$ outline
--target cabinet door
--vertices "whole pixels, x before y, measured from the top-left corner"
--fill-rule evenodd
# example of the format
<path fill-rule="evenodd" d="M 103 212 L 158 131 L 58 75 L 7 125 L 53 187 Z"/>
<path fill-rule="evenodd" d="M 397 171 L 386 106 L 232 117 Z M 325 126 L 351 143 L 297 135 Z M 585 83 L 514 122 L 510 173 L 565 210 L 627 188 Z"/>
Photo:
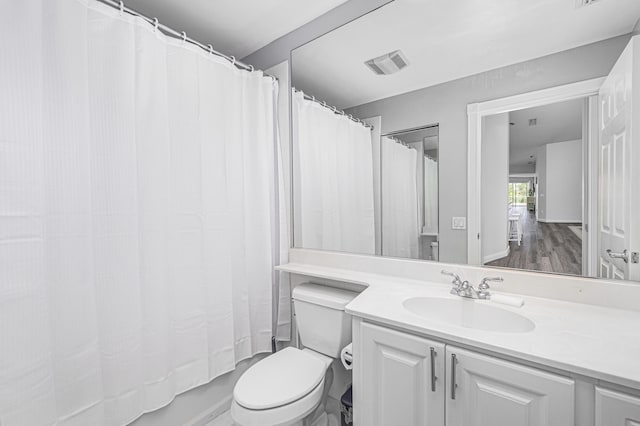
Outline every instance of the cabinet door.
<path fill-rule="evenodd" d="M 597 387 L 596 388 L 596 426 L 640 426 L 640 398 L 625 394 Z"/>
<path fill-rule="evenodd" d="M 574 424 L 574 382 L 570 379 L 453 347 L 447 346 L 446 366 L 448 378 L 448 384 L 446 408 L 446 422 L 448 426 L 565 426 Z"/>
<path fill-rule="evenodd" d="M 360 381 L 358 392 L 362 393 L 359 399 L 363 406 L 359 411 L 361 415 L 357 425 L 364 426 L 388 426 L 392 425 L 413 426 L 443 426 L 445 402 L 444 345 L 426 339 L 367 323 L 361 323 L 361 354 L 358 367 L 363 370 L 359 373 Z"/>

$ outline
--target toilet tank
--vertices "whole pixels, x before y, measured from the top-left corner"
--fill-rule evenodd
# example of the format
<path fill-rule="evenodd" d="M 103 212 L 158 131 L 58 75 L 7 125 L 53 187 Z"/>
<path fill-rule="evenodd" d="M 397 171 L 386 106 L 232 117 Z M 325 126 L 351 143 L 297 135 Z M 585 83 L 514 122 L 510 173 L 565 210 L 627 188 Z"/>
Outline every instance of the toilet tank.
<path fill-rule="evenodd" d="M 339 358 L 341 349 L 351 342 L 352 335 L 351 328 L 351 316 L 344 312 L 344 307 L 359 294 L 355 292 L 311 283 L 304 283 L 295 287 L 292 293 L 297 325 L 302 344 L 308 348 L 333 358 Z"/>

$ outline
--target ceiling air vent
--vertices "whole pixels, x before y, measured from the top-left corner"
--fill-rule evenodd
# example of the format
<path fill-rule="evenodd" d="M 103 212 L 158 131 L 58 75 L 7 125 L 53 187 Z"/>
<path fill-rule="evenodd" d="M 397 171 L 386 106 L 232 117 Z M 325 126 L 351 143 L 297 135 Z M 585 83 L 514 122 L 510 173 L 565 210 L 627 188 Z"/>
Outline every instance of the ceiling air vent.
<path fill-rule="evenodd" d="M 397 50 L 386 54 L 367 61 L 365 63 L 375 74 L 382 75 L 386 75 L 394 73 L 404 68 L 408 65 L 408 61 L 405 56 L 400 50 Z"/>
<path fill-rule="evenodd" d="M 529 119 L 529 126 L 536 126 L 537 124 L 537 119 L 535 118 L 531 119 Z"/>

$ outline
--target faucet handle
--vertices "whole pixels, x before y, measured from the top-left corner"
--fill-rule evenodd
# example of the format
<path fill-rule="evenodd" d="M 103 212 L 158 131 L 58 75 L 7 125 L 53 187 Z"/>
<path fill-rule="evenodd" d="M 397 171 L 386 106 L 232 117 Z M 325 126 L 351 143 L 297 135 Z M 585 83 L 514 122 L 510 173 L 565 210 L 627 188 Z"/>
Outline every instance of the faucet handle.
<path fill-rule="evenodd" d="M 478 287 L 480 291 L 481 290 L 486 290 L 490 288 L 488 282 L 502 282 L 505 280 L 501 277 L 484 277 Z"/>
<path fill-rule="evenodd" d="M 445 270 L 443 270 L 442 269 L 441 274 L 453 277 L 454 278 L 453 281 L 454 284 L 461 284 L 462 282 L 462 281 L 459 275 L 453 272 Z"/>

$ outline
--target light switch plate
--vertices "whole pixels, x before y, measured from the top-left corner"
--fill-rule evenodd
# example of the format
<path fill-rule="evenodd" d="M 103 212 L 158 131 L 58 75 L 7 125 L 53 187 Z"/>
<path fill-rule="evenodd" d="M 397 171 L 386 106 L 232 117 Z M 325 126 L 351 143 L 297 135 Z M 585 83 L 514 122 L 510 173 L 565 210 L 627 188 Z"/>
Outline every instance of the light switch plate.
<path fill-rule="evenodd" d="M 466 217 L 452 217 L 452 229 L 457 230 L 465 230 L 466 228 Z"/>

